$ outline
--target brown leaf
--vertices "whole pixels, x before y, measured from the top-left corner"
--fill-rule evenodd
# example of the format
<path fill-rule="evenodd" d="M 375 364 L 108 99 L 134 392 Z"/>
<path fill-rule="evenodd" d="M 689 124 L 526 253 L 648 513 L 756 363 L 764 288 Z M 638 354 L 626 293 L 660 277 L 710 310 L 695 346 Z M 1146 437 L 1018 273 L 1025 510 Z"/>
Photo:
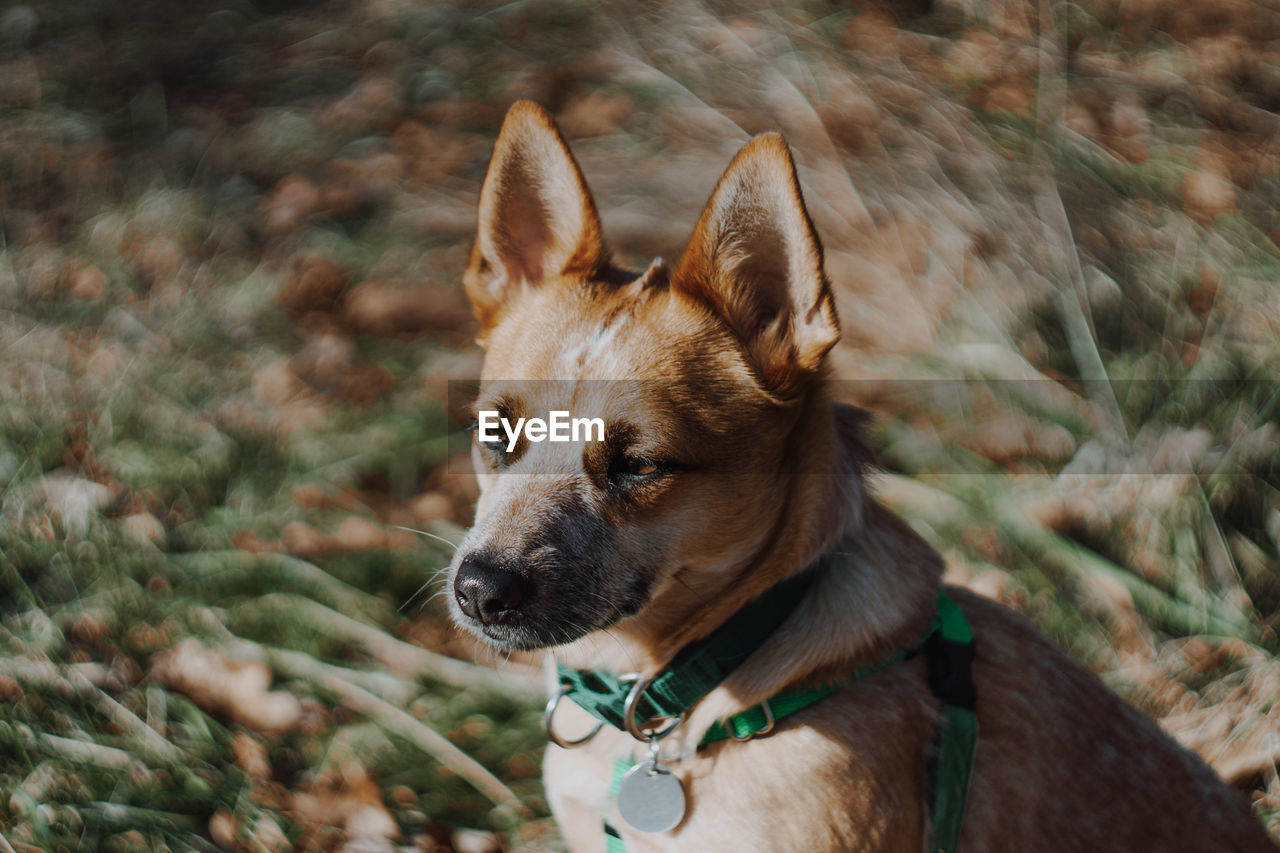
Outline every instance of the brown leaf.
<path fill-rule="evenodd" d="M 355 838 L 386 839 L 399 837 L 399 827 L 383 802 L 381 789 L 376 780 L 359 764 L 351 762 L 336 770 L 331 770 L 293 795 L 291 815 L 298 824 L 309 830 L 325 827 L 338 827 L 344 830 L 349 839 Z"/>
<path fill-rule="evenodd" d="M 301 707 L 296 697 L 284 691 L 270 691 L 271 671 L 261 663 L 229 660 L 189 638 L 183 641 L 175 648 L 159 656 L 152 667 L 151 675 L 164 685 L 187 696 L 207 711 L 224 715 L 252 729 L 268 734 L 283 734 L 293 729 L 301 717 Z"/>
<path fill-rule="evenodd" d="M 336 310 L 340 307 L 342 296 L 351 281 L 344 269 L 332 260 L 314 252 L 303 251 L 292 255 L 286 265 L 283 287 L 276 299 L 293 317 L 300 317 L 312 311 L 328 312 Z"/>
<path fill-rule="evenodd" d="M 563 132 L 570 138 L 601 136 L 618 132 L 618 126 L 631 115 L 633 108 L 630 100 L 624 95 L 610 95 L 594 92 L 570 99 L 556 117 Z"/>
<path fill-rule="evenodd" d="M 321 203 L 320 191 L 310 179 L 302 175 L 294 174 L 282 179 L 260 205 L 259 213 L 267 234 L 274 237 L 286 236 L 296 231 L 314 215 Z"/>
<path fill-rule="evenodd" d="M 98 299 L 105 293 L 107 282 L 106 276 L 96 267 L 91 265 L 73 266 L 66 274 L 67 285 L 70 293 L 74 298 L 85 301 L 92 301 Z"/>
<path fill-rule="evenodd" d="M 1194 219 L 1202 224 L 1208 224 L 1218 216 L 1237 212 L 1237 200 L 1235 187 L 1221 169 L 1214 166 L 1207 166 L 1199 169 L 1183 182 L 1181 190 L 1185 212 Z"/>
<path fill-rule="evenodd" d="M 237 549 L 257 554 L 281 552 L 282 548 L 281 543 L 265 541 L 250 531 L 242 531 L 233 536 L 233 546 Z"/>
<path fill-rule="evenodd" d="M 219 847 L 231 850 L 235 849 L 237 845 L 238 824 L 236 818 L 229 812 L 225 810 L 218 810 L 209 820 L 209 830 L 210 836 Z"/>
<path fill-rule="evenodd" d="M 303 522 L 292 522 L 286 526 L 282 532 L 282 541 L 285 549 L 292 554 L 304 557 L 312 557 L 335 551 L 335 546 L 329 537 L 310 525 Z"/>
<path fill-rule="evenodd" d="M 368 519 L 358 516 L 348 516 L 341 524 L 332 539 L 335 548 L 345 551 L 360 551 L 387 547 L 387 535 L 384 529 Z"/>
<path fill-rule="evenodd" d="M 232 740 L 232 754 L 236 765 L 255 781 L 269 781 L 271 774 L 271 769 L 264 746 L 256 739 L 247 733 L 243 732 L 236 732 Z"/>
<path fill-rule="evenodd" d="M 452 332 L 470 324 L 471 315 L 460 288 L 392 279 L 370 279 L 358 285 L 347 294 L 344 306 L 344 317 L 356 331 L 388 337 L 416 334 L 431 330 Z"/>
<path fill-rule="evenodd" d="M 425 526 L 441 521 L 453 521 L 454 501 L 447 495 L 437 491 L 432 491 L 420 495 L 411 502 L 410 509 L 416 523 Z"/>

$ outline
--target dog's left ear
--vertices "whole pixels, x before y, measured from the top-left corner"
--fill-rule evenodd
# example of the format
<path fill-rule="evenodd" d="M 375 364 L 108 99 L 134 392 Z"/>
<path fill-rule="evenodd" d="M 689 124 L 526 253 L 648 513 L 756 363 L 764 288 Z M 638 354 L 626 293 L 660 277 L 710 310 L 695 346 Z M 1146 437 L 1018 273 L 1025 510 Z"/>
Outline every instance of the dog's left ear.
<path fill-rule="evenodd" d="M 772 133 L 754 137 L 736 156 L 720 180 L 700 218 L 688 247 L 672 279 L 672 288 L 698 299 L 729 324 L 742 344 L 750 362 L 766 385 L 780 390 L 796 379 L 819 370 L 824 356 L 839 338 L 839 327 L 830 287 L 824 271 L 822 250 L 802 198 L 794 163 L 783 137 Z"/>
<path fill-rule="evenodd" d="M 498 137 L 481 192 L 477 238 L 464 279 L 466 290 L 484 332 L 495 324 L 502 307 L 519 289 L 561 275 L 591 275 L 608 266 L 609 254 L 604 242 L 598 212 L 579 168 L 551 116 L 539 105 L 521 100 L 510 107 Z"/>

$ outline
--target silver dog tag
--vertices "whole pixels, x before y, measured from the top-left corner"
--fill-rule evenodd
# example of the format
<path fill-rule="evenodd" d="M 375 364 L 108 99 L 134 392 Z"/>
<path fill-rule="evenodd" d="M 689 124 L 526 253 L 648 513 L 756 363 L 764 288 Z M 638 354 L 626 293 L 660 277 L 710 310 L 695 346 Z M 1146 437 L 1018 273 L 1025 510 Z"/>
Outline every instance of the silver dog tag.
<path fill-rule="evenodd" d="M 662 832 L 673 828 L 681 822 L 685 814 L 686 802 L 682 784 L 677 777 L 656 761 L 649 759 L 630 769 L 622 778 L 618 791 L 618 806 L 620 814 L 635 829 L 645 832 Z"/>

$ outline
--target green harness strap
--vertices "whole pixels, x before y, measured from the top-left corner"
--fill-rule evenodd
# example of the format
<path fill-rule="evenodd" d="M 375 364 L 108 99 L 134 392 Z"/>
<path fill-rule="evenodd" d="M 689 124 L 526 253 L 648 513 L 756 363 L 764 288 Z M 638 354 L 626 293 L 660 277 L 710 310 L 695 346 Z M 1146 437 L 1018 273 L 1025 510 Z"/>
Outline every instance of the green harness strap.
<path fill-rule="evenodd" d="M 933 828 L 931 850 L 937 853 L 954 853 L 958 848 L 978 738 L 978 721 L 976 713 L 976 687 L 971 676 L 974 653 L 972 628 L 957 605 L 940 590 L 938 596 L 939 630 L 926 641 L 925 650 L 931 690 L 940 701 L 943 718 L 935 733 L 934 746 L 928 766 L 928 782 L 931 795 Z"/>
<path fill-rule="evenodd" d="M 786 690 L 776 695 L 765 702 L 751 707 L 730 717 L 712 724 L 699 742 L 700 747 L 731 737 L 737 740 L 746 740 L 756 735 L 765 733 L 775 722 L 888 667 L 905 659 L 916 651 L 903 649 L 880 661 L 856 670 L 837 682 L 821 686 Z M 937 629 L 931 628 L 930 633 Z"/>
<path fill-rule="evenodd" d="M 957 853 L 977 741 L 976 690 L 972 680 L 973 640 L 972 627 L 952 599 L 939 589 L 937 597 L 938 613 L 922 642 L 855 671 L 831 684 L 783 691 L 766 701 L 713 724 L 699 742 L 699 748 L 732 737 L 741 741 L 770 732 L 777 721 L 916 654 L 925 655 L 930 689 L 941 703 L 942 719 L 936 731 L 926 769 L 932 820 L 931 853 Z M 773 623 L 774 630 L 793 609 L 810 580 L 784 582 L 793 585 L 774 619 L 764 619 L 758 612 L 780 587 L 752 603 L 708 639 L 683 650 L 645 692 L 646 697 L 675 670 L 681 677 L 668 680 L 654 702 L 637 719 L 680 716 L 714 688 L 728 672 L 713 681 L 706 675 L 725 668 L 727 659 L 733 661 L 728 673 L 749 655 L 726 655 L 734 632 Z M 632 684 L 612 674 L 575 671 L 562 666 L 558 669 L 568 697 L 598 718 L 622 729 L 622 706 Z M 616 829 L 606 822 L 607 853 L 626 853 Z M 615 769 L 612 789 L 616 793 L 618 781 L 630 762 L 620 762 Z M 684 706 L 678 703 L 679 696 L 697 696 Z M 747 644 L 754 652 L 767 636 Z M 746 619 L 738 619 L 749 610 L 758 611 Z M 695 670 L 680 669 L 695 660 Z"/>
<path fill-rule="evenodd" d="M 626 847 L 616 828 L 606 820 L 604 824 L 604 830 L 606 837 L 605 853 L 626 853 Z M 634 764 L 628 759 L 616 759 L 610 787 L 610 795 L 616 798 L 623 776 Z"/>

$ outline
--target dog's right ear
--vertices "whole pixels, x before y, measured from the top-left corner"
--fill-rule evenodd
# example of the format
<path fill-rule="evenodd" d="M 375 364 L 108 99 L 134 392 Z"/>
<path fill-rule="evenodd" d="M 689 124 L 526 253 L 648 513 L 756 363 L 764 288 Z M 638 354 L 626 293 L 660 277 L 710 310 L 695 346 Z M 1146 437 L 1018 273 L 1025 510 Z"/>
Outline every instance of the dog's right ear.
<path fill-rule="evenodd" d="M 550 115 L 537 104 L 521 100 L 511 106 L 500 131 L 481 192 L 477 238 L 464 279 L 466 290 L 484 333 L 496 323 L 504 303 L 522 289 L 562 275 L 592 276 L 609 265 L 609 253 L 603 239 L 598 212 L 576 161 Z"/>
<path fill-rule="evenodd" d="M 719 182 L 701 216 L 686 252 L 672 277 L 672 287 L 705 305 L 732 328 L 754 370 L 767 387 L 783 392 L 795 379 L 819 372 L 825 355 L 839 338 L 839 327 L 830 287 L 824 271 L 822 249 L 805 207 L 790 150 L 780 135 L 771 133 L 755 137 L 738 153 Z"/>

